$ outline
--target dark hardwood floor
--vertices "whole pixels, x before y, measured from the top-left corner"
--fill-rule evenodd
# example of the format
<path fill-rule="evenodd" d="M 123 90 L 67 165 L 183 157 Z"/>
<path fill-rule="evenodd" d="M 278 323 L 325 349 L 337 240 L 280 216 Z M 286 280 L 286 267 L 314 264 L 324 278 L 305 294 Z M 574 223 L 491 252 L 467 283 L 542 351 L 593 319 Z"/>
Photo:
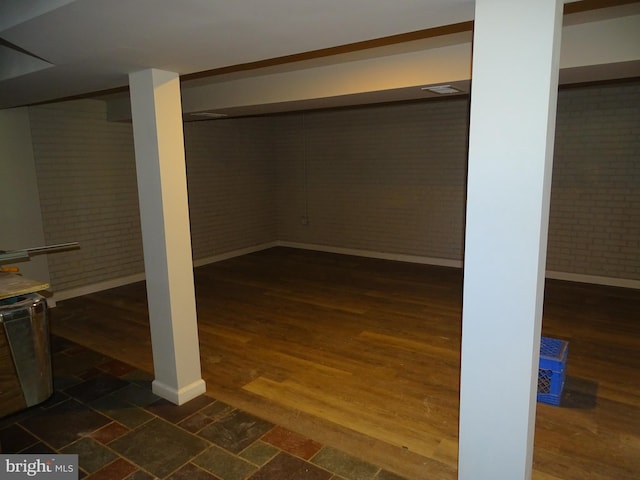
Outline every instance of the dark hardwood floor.
<path fill-rule="evenodd" d="M 460 270 L 283 248 L 276 248 L 197 268 L 195 274 L 202 367 L 208 391 L 218 399 L 324 443 L 347 451 L 410 479 L 451 479 L 456 478 L 462 275 Z M 562 407 L 538 404 L 534 459 L 534 480 L 637 479 L 640 473 L 640 291 L 547 280 L 542 335 L 569 341 L 568 375 Z M 52 332 L 149 372 L 153 369 L 144 282 L 60 302 L 52 313 Z M 487 375 L 500 375 L 499 366 Z"/>

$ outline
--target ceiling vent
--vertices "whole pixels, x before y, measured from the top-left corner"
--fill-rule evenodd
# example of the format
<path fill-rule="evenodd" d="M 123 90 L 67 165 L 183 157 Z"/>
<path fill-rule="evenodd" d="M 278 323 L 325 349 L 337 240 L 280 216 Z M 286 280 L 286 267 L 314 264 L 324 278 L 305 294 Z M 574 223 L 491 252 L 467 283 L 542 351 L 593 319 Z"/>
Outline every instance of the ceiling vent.
<path fill-rule="evenodd" d="M 462 93 L 462 91 L 450 85 L 438 85 L 434 86 L 422 87 L 421 89 L 425 91 L 429 91 L 436 94 L 443 95 Z"/>

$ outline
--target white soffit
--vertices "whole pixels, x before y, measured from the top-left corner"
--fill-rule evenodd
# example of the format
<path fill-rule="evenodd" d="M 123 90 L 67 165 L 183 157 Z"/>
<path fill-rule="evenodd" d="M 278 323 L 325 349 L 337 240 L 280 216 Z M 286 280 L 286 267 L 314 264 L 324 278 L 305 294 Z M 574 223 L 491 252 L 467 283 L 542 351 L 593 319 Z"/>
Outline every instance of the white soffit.
<path fill-rule="evenodd" d="M 427 98 L 438 95 L 423 91 L 421 87 L 440 84 L 452 84 L 463 93 L 468 93 L 471 76 L 471 50 L 472 32 L 468 31 L 357 52 L 187 81 L 182 84 L 184 113 L 208 111 L 230 115 L 261 114 L 311 108 L 318 108 Z M 579 14 L 565 22 L 561 56 L 561 82 L 574 83 L 640 76 L 640 13 L 621 17 L 621 8 L 616 8 L 617 14 L 606 15 L 595 20 L 593 15 Z M 129 117 L 127 97 L 110 104 L 110 118 L 124 121 Z M 622 9 L 625 14 L 634 13 L 640 8 L 635 4 Z"/>

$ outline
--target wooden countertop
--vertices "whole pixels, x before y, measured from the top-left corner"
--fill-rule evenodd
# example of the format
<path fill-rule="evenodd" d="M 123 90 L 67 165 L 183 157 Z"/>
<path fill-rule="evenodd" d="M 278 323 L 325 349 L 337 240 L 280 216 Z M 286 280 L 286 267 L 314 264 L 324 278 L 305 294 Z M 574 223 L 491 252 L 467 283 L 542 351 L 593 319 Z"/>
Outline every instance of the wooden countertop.
<path fill-rule="evenodd" d="M 0 272 L 0 300 L 7 298 L 41 291 L 49 288 L 49 284 L 45 282 L 37 281 L 26 278 L 21 275 L 16 273 Z"/>

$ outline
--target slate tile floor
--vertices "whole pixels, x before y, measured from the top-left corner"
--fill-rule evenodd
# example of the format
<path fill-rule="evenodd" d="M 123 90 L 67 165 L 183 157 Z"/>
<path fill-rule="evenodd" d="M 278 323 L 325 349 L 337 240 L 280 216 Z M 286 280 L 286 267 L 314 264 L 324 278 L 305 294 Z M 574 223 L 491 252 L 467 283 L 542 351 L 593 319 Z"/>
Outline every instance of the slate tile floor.
<path fill-rule="evenodd" d="M 399 477 L 345 453 L 231 407 L 209 396 L 201 396 L 179 407 L 162 399 L 151 392 L 149 375 L 130 366 L 79 346 L 59 337 L 52 336 L 52 346 L 55 393 L 44 403 L 0 420 L 0 442 L 3 453 L 71 453 L 79 455 L 80 478 L 112 480 L 184 479 L 200 480 L 403 480 Z"/>

